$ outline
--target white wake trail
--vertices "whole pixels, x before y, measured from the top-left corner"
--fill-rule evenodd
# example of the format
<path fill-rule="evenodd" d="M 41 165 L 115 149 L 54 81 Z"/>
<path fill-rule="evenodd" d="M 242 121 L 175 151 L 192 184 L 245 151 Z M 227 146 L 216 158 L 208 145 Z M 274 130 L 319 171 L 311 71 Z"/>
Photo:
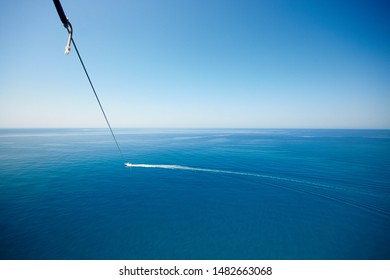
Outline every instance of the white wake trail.
<path fill-rule="evenodd" d="M 344 188 L 335 186 L 331 186 L 315 182 L 297 179 L 276 176 L 254 173 L 235 171 L 215 169 L 191 167 L 187 166 L 158 164 L 141 164 L 125 163 L 125 167 L 142 168 L 154 168 L 161 169 L 180 170 L 204 172 L 235 175 L 257 177 L 281 181 L 297 183 L 298 184 L 293 187 L 286 185 L 274 185 L 280 188 L 291 190 L 332 200 L 341 203 L 367 210 L 378 214 L 379 213 L 383 215 L 387 218 L 390 218 L 390 213 L 387 209 L 383 209 L 375 206 L 363 204 L 353 200 L 338 196 L 339 195 L 331 194 L 336 191 L 340 192 L 344 190 Z M 311 189 L 304 186 L 311 186 Z"/>
<path fill-rule="evenodd" d="M 201 168 L 185 166 L 177 165 L 144 164 L 125 163 L 125 167 L 146 168 L 171 169 L 181 170 L 194 171 L 217 173 L 230 174 L 235 175 L 250 176 L 275 179 L 287 181 L 305 183 L 302 181 L 280 177 L 255 173 L 242 172 L 236 171 L 223 170 L 215 169 Z"/>

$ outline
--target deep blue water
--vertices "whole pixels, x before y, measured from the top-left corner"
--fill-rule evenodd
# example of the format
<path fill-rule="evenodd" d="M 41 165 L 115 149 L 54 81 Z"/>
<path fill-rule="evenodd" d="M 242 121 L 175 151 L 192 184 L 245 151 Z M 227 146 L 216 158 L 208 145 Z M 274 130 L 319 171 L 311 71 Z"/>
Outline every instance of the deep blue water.
<path fill-rule="evenodd" d="M 116 130 L 118 141 L 125 155 L 122 159 L 107 129 L 40 129 L 4 130 L 0 132 L 0 259 L 390 259 L 390 130 L 382 130 L 144 130 L 138 129 Z M 151 166 L 125 168 L 124 161 Z"/>

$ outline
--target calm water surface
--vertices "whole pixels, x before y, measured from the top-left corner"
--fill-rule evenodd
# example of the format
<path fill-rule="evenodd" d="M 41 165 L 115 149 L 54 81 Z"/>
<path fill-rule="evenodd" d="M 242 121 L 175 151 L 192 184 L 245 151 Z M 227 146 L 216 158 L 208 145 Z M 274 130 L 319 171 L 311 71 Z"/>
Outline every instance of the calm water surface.
<path fill-rule="evenodd" d="M 161 130 L 120 129 L 115 132 L 126 158 L 122 159 L 107 129 L 25 129 L 21 130 L 0 130 L 0 259 L 390 259 L 390 130 L 381 130 Z M 122 165 L 125 161 L 143 165 L 127 168 Z"/>

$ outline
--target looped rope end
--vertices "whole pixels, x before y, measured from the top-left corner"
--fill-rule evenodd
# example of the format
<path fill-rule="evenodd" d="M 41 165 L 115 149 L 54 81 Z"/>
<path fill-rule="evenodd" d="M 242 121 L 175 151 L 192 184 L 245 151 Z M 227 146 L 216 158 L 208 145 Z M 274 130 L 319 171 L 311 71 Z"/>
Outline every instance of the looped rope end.
<path fill-rule="evenodd" d="M 71 48 L 72 35 L 73 31 L 72 32 L 72 27 L 69 21 L 67 23 L 66 29 L 67 29 L 69 34 L 68 39 L 67 45 L 65 47 L 65 52 L 64 52 L 67 56 L 70 52 Z"/>

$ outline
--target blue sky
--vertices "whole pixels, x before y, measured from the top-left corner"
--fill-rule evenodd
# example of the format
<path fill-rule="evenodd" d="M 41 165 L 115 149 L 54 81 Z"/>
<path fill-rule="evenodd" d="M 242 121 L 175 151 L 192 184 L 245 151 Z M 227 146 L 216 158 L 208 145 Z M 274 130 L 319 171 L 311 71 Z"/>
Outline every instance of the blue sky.
<path fill-rule="evenodd" d="M 390 5 L 383 1 L 321 1 L 239 0 L 235 1 L 203 0 L 145 0 L 111 1 L 61 0 L 62 5 L 74 29 L 74 38 L 113 127 L 248 128 L 390 128 L 390 20 L 388 16 Z M 61 23 L 51 0 L 20 1 L 2 0 L 0 4 L 1 47 L 0 58 L 0 127 L 105 127 L 105 122 L 74 50 L 67 56 L 63 54 L 68 35 Z"/>

